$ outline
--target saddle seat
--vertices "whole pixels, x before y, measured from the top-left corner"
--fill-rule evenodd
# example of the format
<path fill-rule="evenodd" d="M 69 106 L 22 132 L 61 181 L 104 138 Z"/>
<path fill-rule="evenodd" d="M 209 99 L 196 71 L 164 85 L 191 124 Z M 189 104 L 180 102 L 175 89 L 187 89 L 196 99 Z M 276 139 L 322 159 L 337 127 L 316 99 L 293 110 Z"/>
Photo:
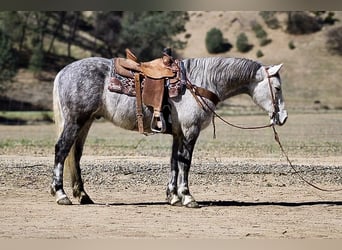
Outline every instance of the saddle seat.
<path fill-rule="evenodd" d="M 166 55 L 165 54 L 162 58 L 158 58 L 148 62 L 139 63 L 135 61 L 136 57 L 127 48 L 126 53 L 126 58 L 116 58 L 115 65 L 117 73 L 125 77 L 134 78 L 134 73 L 138 72 L 142 74 L 147 77 L 153 78 L 154 79 L 171 78 L 175 77 L 175 75 L 178 69 L 176 65 L 171 62 L 170 56 Z"/>

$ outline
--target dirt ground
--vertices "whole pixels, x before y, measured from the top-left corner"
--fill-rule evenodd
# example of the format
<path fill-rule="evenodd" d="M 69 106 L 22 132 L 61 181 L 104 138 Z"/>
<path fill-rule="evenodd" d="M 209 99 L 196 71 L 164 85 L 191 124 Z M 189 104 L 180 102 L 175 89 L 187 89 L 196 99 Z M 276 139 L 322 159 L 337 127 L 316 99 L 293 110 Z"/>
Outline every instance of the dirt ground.
<path fill-rule="evenodd" d="M 243 131 L 230 128 L 217 121 L 217 139 L 212 139 L 212 128 L 207 128 L 201 135 L 195 150 L 190 177 L 190 190 L 201 206 L 197 209 L 169 206 L 165 201 L 165 193 L 169 172 L 170 136 L 158 135 L 145 137 L 136 133 L 121 130 L 108 123 L 98 122 L 92 127 L 81 163 L 86 190 L 95 202 L 94 205 L 79 205 L 74 198 L 72 206 L 58 206 L 48 192 L 53 164 L 54 127 L 50 124 L 23 126 L 0 126 L 0 239 L 27 239 L 128 239 L 132 238 L 161 239 L 189 238 L 194 239 L 244 239 L 248 238 L 267 239 L 342 239 L 342 192 L 323 192 L 306 185 L 289 167 L 274 141 L 271 130 L 255 131 Z M 342 133 L 341 128 L 342 112 L 321 114 L 291 114 L 286 125 L 278 129 L 282 141 L 295 167 L 308 180 L 326 189 L 342 189 Z M 259 124 L 265 122 L 265 116 L 231 116 L 230 121 L 240 124 Z M 71 195 L 68 181 L 66 181 L 66 192 Z"/>

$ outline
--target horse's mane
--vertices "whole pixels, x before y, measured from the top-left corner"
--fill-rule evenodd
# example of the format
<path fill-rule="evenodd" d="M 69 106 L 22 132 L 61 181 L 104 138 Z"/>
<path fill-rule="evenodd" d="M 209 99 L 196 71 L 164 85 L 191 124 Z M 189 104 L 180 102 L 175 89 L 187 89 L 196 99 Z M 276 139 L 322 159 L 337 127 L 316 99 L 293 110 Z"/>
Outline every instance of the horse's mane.
<path fill-rule="evenodd" d="M 256 73 L 258 69 L 262 66 L 259 62 L 248 59 L 240 58 L 213 57 L 212 57 L 205 58 L 193 58 L 184 60 L 185 68 L 189 75 L 197 79 L 201 79 L 208 82 L 220 82 L 225 81 L 225 83 L 238 83 L 242 84 L 250 81 L 255 78 Z"/>

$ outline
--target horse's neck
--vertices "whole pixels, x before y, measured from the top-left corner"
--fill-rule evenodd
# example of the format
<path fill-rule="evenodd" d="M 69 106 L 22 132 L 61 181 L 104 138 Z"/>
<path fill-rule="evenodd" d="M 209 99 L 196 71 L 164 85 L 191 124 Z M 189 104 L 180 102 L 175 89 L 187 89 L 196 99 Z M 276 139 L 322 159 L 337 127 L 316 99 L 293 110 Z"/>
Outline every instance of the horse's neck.
<path fill-rule="evenodd" d="M 227 75 L 221 72 L 215 73 L 210 73 L 211 69 L 205 67 L 198 71 L 194 65 L 201 59 L 187 59 L 190 60 L 186 63 L 189 71 L 188 72 L 190 81 L 194 81 L 192 83 L 196 85 L 209 90 L 215 93 L 219 97 L 221 101 L 223 101 L 228 98 L 241 94 L 249 94 L 249 86 L 252 80 L 243 80 L 239 79 L 240 75 L 239 72 L 234 72 L 230 75 L 230 79 L 227 79 Z M 207 60 L 207 58 L 203 58 L 202 60 Z"/>

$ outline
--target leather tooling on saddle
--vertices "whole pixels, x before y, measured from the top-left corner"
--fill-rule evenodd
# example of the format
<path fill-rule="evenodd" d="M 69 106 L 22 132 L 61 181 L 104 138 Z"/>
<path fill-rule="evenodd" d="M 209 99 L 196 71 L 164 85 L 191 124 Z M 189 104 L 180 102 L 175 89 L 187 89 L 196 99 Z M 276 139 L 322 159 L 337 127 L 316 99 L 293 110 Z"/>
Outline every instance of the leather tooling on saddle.
<path fill-rule="evenodd" d="M 185 75 L 183 77 L 180 69 L 182 62 L 177 60 L 173 60 L 170 49 L 166 48 L 163 52 L 163 57 L 147 62 L 138 63 L 134 54 L 128 49 L 126 49 L 126 58 L 114 58 L 113 63 L 110 81 L 108 87 L 109 91 L 124 94 L 130 96 L 136 96 L 136 107 L 139 133 L 144 133 L 142 106 L 142 104 L 153 108 L 153 116 L 151 122 L 151 129 L 153 132 L 164 133 L 167 127 L 163 112 L 163 107 L 168 104 L 167 97 L 174 98 L 184 93 L 186 84 Z"/>

